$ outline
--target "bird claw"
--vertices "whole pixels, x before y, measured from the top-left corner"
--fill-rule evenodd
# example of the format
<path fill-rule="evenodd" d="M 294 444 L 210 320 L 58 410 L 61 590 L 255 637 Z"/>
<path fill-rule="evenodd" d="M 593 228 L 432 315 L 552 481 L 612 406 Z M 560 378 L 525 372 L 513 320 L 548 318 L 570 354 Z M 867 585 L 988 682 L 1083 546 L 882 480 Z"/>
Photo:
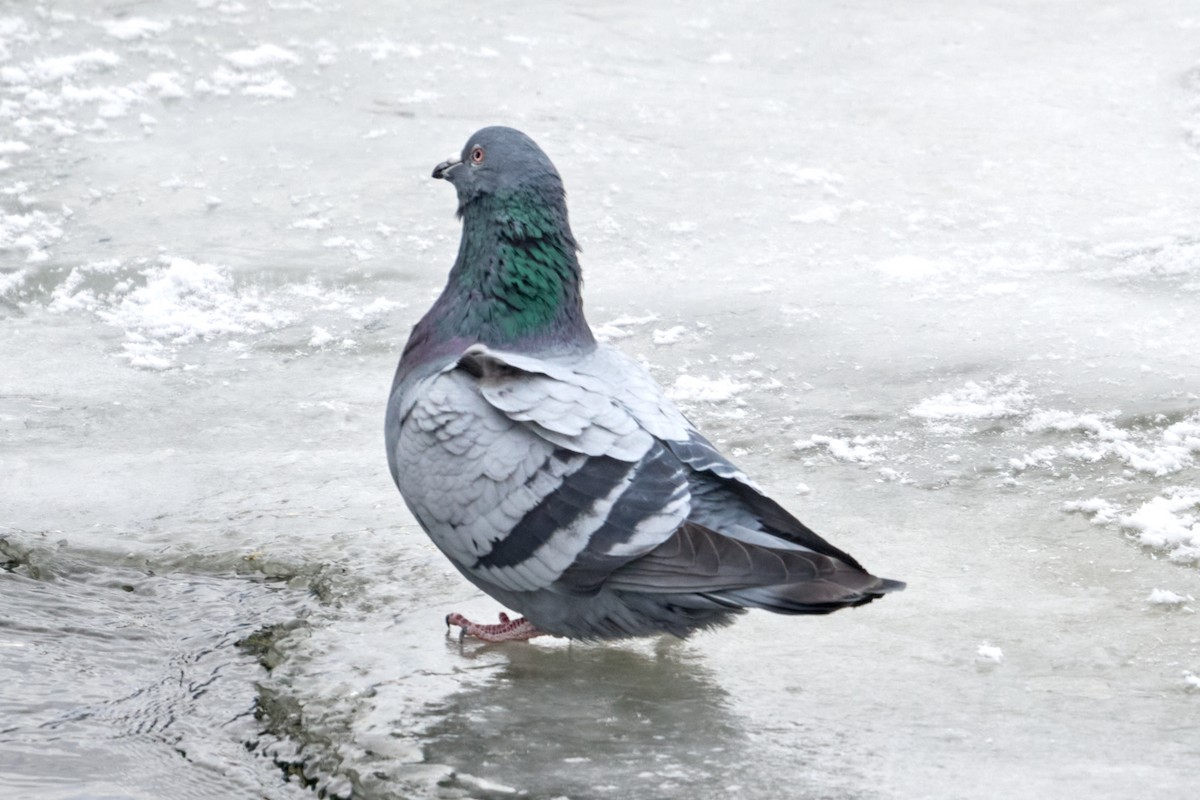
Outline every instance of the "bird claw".
<path fill-rule="evenodd" d="M 445 617 L 449 635 L 450 628 L 459 627 L 458 639 L 461 644 L 467 636 L 491 643 L 509 641 L 526 640 L 545 634 L 537 629 L 524 617 L 513 619 L 503 612 L 499 614 L 499 624 L 481 624 L 472 622 L 458 612 L 452 612 Z"/>

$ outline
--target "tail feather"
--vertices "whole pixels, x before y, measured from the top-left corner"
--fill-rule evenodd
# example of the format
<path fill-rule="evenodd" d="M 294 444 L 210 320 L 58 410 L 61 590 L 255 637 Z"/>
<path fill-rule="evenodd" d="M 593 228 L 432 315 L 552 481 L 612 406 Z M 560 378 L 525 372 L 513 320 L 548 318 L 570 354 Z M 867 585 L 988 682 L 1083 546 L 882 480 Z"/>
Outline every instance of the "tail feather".
<path fill-rule="evenodd" d="M 623 566 L 609 577 L 607 585 L 614 590 L 659 595 L 688 595 L 729 608 L 757 607 L 783 614 L 826 614 L 841 608 L 865 604 L 887 593 L 905 588 L 903 582 L 875 577 L 860 567 L 828 555 L 802 549 L 776 549 L 729 537 L 690 521 L 681 526 L 670 539 L 651 552 Z"/>
<path fill-rule="evenodd" d="M 904 582 L 875 578 L 875 585 L 860 590 L 827 580 L 768 586 L 750 587 L 707 595 L 736 607 L 759 608 L 782 614 L 827 614 L 842 608 L 865 605 L 889 592 L 902 590 L 905 586 Z"/>

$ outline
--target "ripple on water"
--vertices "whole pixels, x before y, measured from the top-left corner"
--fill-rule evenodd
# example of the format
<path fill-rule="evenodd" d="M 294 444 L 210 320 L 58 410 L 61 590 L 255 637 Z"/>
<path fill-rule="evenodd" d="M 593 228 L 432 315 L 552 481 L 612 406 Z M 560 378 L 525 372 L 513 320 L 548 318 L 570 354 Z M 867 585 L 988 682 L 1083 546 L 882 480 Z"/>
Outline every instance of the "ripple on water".
<path fill-rule="evenodd" d="M 264 626 L 296 620 L 304 594 L 260 580 L 201 574 L 164 574 L 104 564 L 45 560 L 23 561 L 8 547 L 0 548 L 0 593 L 5 611 L 0 619 L 0 788 L 22 798 L 279 798 L 312 797 L 304 788 L 286 782 L 278 767 L 261 752 L 260 726 L 256 718 L 256 681 L 264 674 L 256 657 L 237 644 Z"/>

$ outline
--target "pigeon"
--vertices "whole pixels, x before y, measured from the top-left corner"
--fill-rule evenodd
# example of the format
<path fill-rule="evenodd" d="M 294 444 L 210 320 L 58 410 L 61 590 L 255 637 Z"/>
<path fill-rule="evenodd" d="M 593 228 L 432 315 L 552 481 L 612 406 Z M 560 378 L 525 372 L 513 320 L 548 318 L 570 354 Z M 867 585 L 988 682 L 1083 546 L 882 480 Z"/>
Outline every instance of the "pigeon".
<path fill-rule="evenodd" d="M 693 631 L 725 625 L 749 607 L 785 614 L 822 614 L 869 602 L 906 584 L 870 575 L 853 557 L 821 538 L 763 492 L 690 423 L 643 367 L 612 346 L 597 342 L 584 316 L 578 246 L 570 228 L 563 183 L 551 160 L 530 137 L 510 127 L 492 126 L 472 134 L 459 156 L 438 164 L 431 175 L 455 186 L 462 229 L 459 249 L 444 290 L 412 330 L 395 373 L 386 412 L 385 435 L 390 472 L 409 510 L 434 543 L 467 580 L 520 616 L 485 625 L 451 613 L 446 624 L 486 642 L 528 639 L 545 634 L 585 641 L 667 634 L 683 638 Z"/>

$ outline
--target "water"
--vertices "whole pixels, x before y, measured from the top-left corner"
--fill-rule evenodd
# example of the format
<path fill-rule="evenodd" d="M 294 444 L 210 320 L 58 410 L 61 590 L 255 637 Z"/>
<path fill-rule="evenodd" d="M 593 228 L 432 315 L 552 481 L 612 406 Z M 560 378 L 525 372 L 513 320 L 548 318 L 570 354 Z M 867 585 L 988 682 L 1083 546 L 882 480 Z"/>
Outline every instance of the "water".
<path fill-rule="evenodd" d="M 719 6 L 637 4 L 432 7 L 401 3 L 173 1 L 128 5 L 0 4 L 0 425 L 4 468 L 0 488 L 0 790 L 21 798 L 294 797 L 1014 797 L 1187 795 L 1200 761 L 1200 638 L 1195 617 L 1200 551 L 1200 224 L 1200 18 L 1193 4 L 934 4 L 913 12 L 885 3 Z M 381 407 L 405 333 L 438 292 L 458 243 L 451 191 L 427 175 L 476 128 L 496 122 L 526 129 L 564 173 L 587 280 L 587 312 L 599 332 L 648 362 L 698 424 L 779 499 L 877 573 L 910 581 L 903 595 L 819 620 L 750 614 L 731 629 L 690 639 L 582 646 L 553 641 L 492 647 L 442 638 L 447 610 L 490 618 L 498 609 L 459 578 L 409 518 L 385 470 Z"/>

